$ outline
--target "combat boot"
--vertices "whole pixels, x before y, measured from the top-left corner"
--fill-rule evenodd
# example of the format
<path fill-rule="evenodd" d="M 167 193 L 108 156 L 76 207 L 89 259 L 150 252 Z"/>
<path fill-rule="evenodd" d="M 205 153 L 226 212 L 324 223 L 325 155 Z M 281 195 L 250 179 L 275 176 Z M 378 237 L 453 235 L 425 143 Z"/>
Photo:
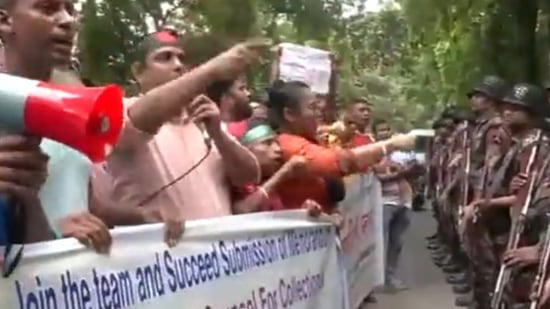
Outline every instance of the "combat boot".
<path fill-rule="evenodd" d="M 471 286 L 469 284 L 463 283 L 465 284 L 457 284 L 452 286 L 453 293 L 458 294 L 466 294 L 471 292 L 472 290 Z"/>
<path fill-rule="evenodd" d="M 463 272 L 458 272 L 460 273 L 451 274 L 447 276 L 446 281 L 451 284 L 464 284 L 468 283 L 468 278 L 467 274 Z"/>
<path fill-rule="evenodd" d="M 431 241 L 438 241 L 439 239 L 438 240 L 439 236 L 438 233 L 435 233 L 426 237 L 426 240 Z"/>
<path fill-rule="evenodd" d="M 443 271 L 448 274 L 453 274 L 458 273 L 464 270 L 457 264 L 450 264 L 448 265 L 444 265 L 442 268 Z"/>
<path fill-rule="evenodd" d="M 435 258 L 434 257 L 434 262 L 437 266 L 441 268 L 446 266 L 451 265 L 454 263 L 453 259 L 451 255 L 447 255 Z"/>
<path fill-rule="evenodd" d="M 441 247 L 437 250 L 433 251 L 431 255 L 434 260 L 445 258 L 450 255 L 450 253 L 446 248 L 442 247 Z"/>
<path fill-rule="evenodd" d="M 461 295 L 455 298 L 455 306 L 460 307 L 464 307 L 471 308 L 473 305 L 475 309 L 475 307 L 473 297 L 471 294 L 466 294 L 468 295 Z"/>

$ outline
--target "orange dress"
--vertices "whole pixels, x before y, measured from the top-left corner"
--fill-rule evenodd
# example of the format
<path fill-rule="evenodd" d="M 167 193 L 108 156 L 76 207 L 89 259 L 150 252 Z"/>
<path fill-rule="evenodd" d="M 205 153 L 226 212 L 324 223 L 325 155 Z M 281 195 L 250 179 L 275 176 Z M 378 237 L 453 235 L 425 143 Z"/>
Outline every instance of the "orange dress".
<path fill-rule="evenodd" d="M 325 178 L 339 178 L 359 171 L 358 167 L 352 164 L 348 166 L 341 166 L 341 157 L 349 157 L 351 163 L 353 154 L 348 150 L 323 147 L 300 136 L 283 133 L 278 136 L 278 141 L 282 151 L 285 161 L 296 155 L 305 157 L 307 161 L 306 171 L 302 174 L 290 179 L 285 180 L 278 186 L 277 191 L 285 208 L 288 209 L 296 209 L 301 208 L 302 204 L 308 199 L 314 200 L 322 206 L 326 212 L 330 212 L 331 207 L 326 188 Z"/>

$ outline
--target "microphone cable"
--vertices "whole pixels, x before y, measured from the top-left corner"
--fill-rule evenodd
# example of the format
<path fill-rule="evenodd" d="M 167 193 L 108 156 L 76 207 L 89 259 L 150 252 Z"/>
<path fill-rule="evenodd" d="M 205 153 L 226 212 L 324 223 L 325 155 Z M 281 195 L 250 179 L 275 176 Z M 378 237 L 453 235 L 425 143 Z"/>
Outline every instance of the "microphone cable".
<path fill-rule="evenodd" d="M 2 277 L 7 278 L 13 273 L 22 260 L 24 248 L 24 242 L 26 235 L 26 226 L 27 214 L 25 206 L 13 198 L 6 198 L 8 208 L 7 217 L 8 222 L 7 234 L 8 242 L 4 249 L 2 271 Z M 19 248 L 13 249 L 20 242 Z"/>
<path fill-rule="evenodd" d="M 145 205 L 150 202 L 167 189 L 174 185 L 186 177 L 192 172 L 196 169 L 207 159 L 210 154 L 212 150 L 212 142 L 210 138 L 206 134 L 203 130 L 201 130 L 203 137 L 204 142 L 207 148 L 205 153 L 196 163 L 183 173 L 158 189 L 139 202 L 137 206 L 141 207 Z"/>

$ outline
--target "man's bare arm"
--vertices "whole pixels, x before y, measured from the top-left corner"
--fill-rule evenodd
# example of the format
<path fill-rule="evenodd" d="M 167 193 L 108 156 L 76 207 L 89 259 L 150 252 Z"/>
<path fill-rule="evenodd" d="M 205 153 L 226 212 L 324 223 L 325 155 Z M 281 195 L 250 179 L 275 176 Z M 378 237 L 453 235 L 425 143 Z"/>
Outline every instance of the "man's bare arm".
<path fill-rule="evenodd" d="M 135 127 L 140 130 L 151 134 L 155 134 L 163 124 L 176 117 L 180 116 L 183 110 L 192 99 L 204 90 L 206 86 L 210 81 L 215 80 L 215 71 L 211 64 L 207 63 L 185 74 L 179 78 L 151 90 L 141 97 L 133 104 L 128 108 L 128 115 Z"/>
<path fill-rule="evenodd" d="M 211 132 L 211 137 L 221 155 L 227 175 L 232 185 L 238 186 L 249 183 L 258 183 L 260 176 L 259 165 L 254 155 L 225 132 L 221 130 L 217 131 Z"/>
<path fill-rule="evenodd" d="M 253 40 L 237 45 L 209 61 L 178 78 L 156 88 L 151 90 L 137 100 L 128 110 L 128 115 L 135 127 L 140 130 L 152 134 L 156 133 L 162 125 L 171 119 L 180 116 L 184 108 L 186 108 L 193 98 L 204 91 L 208 83 L 220 79 L 230 79 L 239 76 L 246 68 L 250 63 L 259 57 L 259 51 L 267 46 L 270 42 L 262 40 Z"/>

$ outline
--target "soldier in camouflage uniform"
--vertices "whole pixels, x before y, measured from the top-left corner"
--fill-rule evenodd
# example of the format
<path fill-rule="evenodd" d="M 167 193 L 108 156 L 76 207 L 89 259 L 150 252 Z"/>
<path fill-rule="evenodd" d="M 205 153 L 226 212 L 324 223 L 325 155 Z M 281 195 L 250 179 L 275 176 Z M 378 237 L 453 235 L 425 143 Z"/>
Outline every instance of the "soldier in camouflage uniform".
<path fill-rule="evenodd" d="M 544 236 L 548 223 L 548 213 L 550 208 L 547 186 L 548 182 L 550 157 L 550 146 L 548 136 L 548 125 L 546 120 L 539 123 L 543 130 L 543 138 L 539 141 L 538 152 L 533 165 L 533 172 L 529 175 L 522 173 L 515 176 L 511 183 L 510 190 L 518 198 L 511 211 L 512 220 L 516 220 L 519 213 L 527 200 L 527 195 L 531 193 L 531 199 L 526 216 L 526 227 L 521 235 L 520 244 L 517 249 L 506 251 L 503 256 L 503 263 L 514 269 L 511 282 L 507 287 L 505 298 L 506 308 L 528 308 L 531 285 L 535 278 L 540 258 L 540 251 L 544 243 Z M 548 116 L 550 107 L 543 89 L 530 85 L 520 85 L 511 96 L 513 101 L 529 103 L 529 107 L 536 116 L 528 120 L 532 123 L 536 123 L 536 119 L 543 115 Z M 524 150 L 518 156 L 517 170 L 523 171 L 529 160 L 527 153 L 528 148 Z M 535 189 L 529 192 L 530 186 L 525 184 L 532 182 Z M 531 143 L 531 150 L 535 143 Z"/>
<path fill-rule="evenodd" d="M 438 134 L 434 146 L 434 154 L 431 159 L 433 172 L 432 174 L 433 182 L 433 196 L 434 210 L 438 224 L 438 233 L 434 236 L 430 237 L 430 243 L 427 248 L 437 251 L 440 250 L 447 254 L 446 248 L 450 241 L 451 235 L 451 231 L 448 227 L 446 210 L 445 206 L 439 198 L 445 186 L 447 175 L 447 169 L 445 168 L 448 163 L 449 157 L 449 148 L 452 135 L 456 127 L 455 116 L 452 109 L 446 109 L 441 116 L 441 121 L 442 125 L 438 130 Z M 445 129 L 442 128 L 445 123 Z"/>
<path fill-rule="evenodd" d="M 442 240 L 438 237 L 444 233 L 440 218 L 441 214 L 440 208 L 435 199 L 441 189 L 439 184 L 442 182 L 443 174 L 442 176 L 444 157 L 444 150 L 446 147 L 450 136 L 454 129 L 454 123 L 449 114 L 444 112 L 439 119 L 437 119 L 432 127 L 435 132 L 435 136 L 434 140 L 429 147 L 427 154 L 427 165 L 426 198 L 432 202 L 432 207 L 438 226 L 436 234 L 428 237 L 434 248 L 437 247 L 437 242 Z"/>
<path fill-rule="evenodd" d="M 468 95 L 472 102 L 472 109 L 476 116 L 475 122 L 470 134 L 471 159 L 471 165 L 469 178 L 471 191 L 468 192 L 470 200 L 464 210 L 471 209 L 475 203 L 485 198 L 488 190 L 488 180 L 492 179 L 496 162 L 503 154 L 504 149 L 500 147 L 507 140 L 503 128 L 503 122 L 501 116 L 501 101 L 509 87 L 503 79 L 495 76 L 486 76 Z M 502 221 L 502 214 L 498 215 L 490 214 L 477 224 L 464 224 L 461 229 L 463 244 L 471 263 L 471 271 L 473 290 L 473 299 L 471 305 L 477 308 L 488 308 L 489 304 L 488 293 L 492 287 L 493 269 L 498 266 L 498 261 L 495 257 L 493 247 L 498 241 L 498 235 L 504 234 L 509 226 L 505 224 L 503 229 L 493 223 Z M 508 214 L 503 214 L 505 220 Z M 499 144 L 494 143 L 498 138 Z"/>
<path fill-rule="evenodd" d="M 498 259 L 501 257 L 506 244 L 504 240 L 511 229 L 511 220 L 517 217 L 514 207 L 521 206 L 525 198 L 521 193 L 523 189 L 518 191 L 517 180 L 514 176 L 525 172 L 533 147 L 539 142 L 534 138 L 536 130 L 535 125 L 540 115 L 544 115 L 547 105 L 542 91 L 535 86 L 524 84 L 518 84 L 503 99 L 504 104 L 503 108 L 506 127 L 512 135 L 511 144 L 508 150 L 503 146 L 498 133 L 493 138 L 498 149 L 507 153 L 503 156 L 486 156 L 486 171 L 492 181 L 487 183 L 483 191 L 465 210 L 465 219 L 468 223 L 469 230 L 478 233 L 473 233 L 483 245 L 474 246 L 474 264 L 479 266 L 476 278 L 477 283 L 474 287 L 476 298 L 476 307 L 482 309 L 489 308 L 489 297 L 493 289 L 500 264 Z M 534 263 L 538 260 L 536 245 L 541 226 L 533 225 L 527 229 L 526 247 L 519 250 L 513 250 L 504 254 L 505 262 L 515 265 L 523 263 Z M 512 279 L 518 279 L 519 285 L 512 284 L 513 287 L 521 286 L 526 293 L 519 291 L 521 295 L 516 298 L 515 294 L 509 293 L 505 304 L 508 309 L 517 303 L 526 302 L 530 285 L 521 282 L 520 277 L 516 276 Z M 541 167 L 544 160 L 549 153 L 546 142 L 543 147 L 539 147 L 538 154 L 535 161 L 535 169 Z M 474 223 L 474 217 L 479 219 Z M 493 162 L 490 158 L 497 158 Z M 522 275 L 528 273 L 521 271 Z M 495 173 L 490 172 L 496 169 Z"/>
<path fill-rule="evenodd" d="M 456 111 L 454 115 L 457 127 L 450 140 L 447 154 L 448 160 L 444 163 L 443 168 L 445 174 L 442 193 L 439 198 L 439 202 L 442 206 L 441 224 L 446 228 L 446 238 L 444 244 L 434 251 L 433 256 L 437 265 L 441 267 L 445 273 L 449 274 L 447 281 L 453 284 L 458 284 L 452 289 L 458 293 L 467 293 L 470 289 L 468 285 L 468 276 L 465 271 L 469 268 L 469 261 L 463 250 L 460 240 L 457 223 L 459 220 L 459 202 L 461 198 L 461 185 L 464 166 L 462 158 L 467 136 L 465 133 L 470 131 L 472 125 L 467 114 L 463 112 Z M 455 303 L 460 306 L 468 306 L 471 302 L 471 297 L 460 296 Z"/>

